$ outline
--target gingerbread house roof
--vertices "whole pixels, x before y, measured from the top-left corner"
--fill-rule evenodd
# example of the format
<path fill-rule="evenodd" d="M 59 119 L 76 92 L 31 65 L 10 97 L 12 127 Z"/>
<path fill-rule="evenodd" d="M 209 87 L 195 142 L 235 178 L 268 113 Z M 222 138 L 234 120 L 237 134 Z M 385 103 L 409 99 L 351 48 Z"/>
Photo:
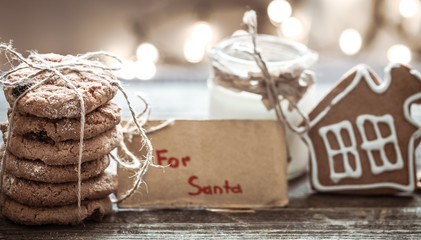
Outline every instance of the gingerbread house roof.
<path fill-rule="evenodd" d="M 311 126 L 315 125 L 331 110 L 332 106 L 341 101 L 350 94 L 362 94 L 355 90 L 356 87 L 361 84 L 367 84 L 372 93 L 371 95 L 376 95 L 381 94 L 388 90 L 392 83 L 393 79 L 400 78 L 402 77 L 394 77 L 391 75 L 401 75 L 406 76 L 405 80 L 409 82 L 412 81 L 415 86 L 417 82 L 421 83 L 421 75 L 419 72 L 404 65 L 395 63 L 388 65 L 385 69 L 385 75 L 382 82 L 379 81 L 380 78 L 367 66 L 362 64 L 355 67 L 346 73 L 342 81 L 338 82 L 333 88 L 318 104 L 311 112 L 309 115 L 311 122 Z M 415 92 L 420 92 L 421 90 L 419 87 L 414 88 Z M 396 83 L 396 85 L 405 85 L 403 81 Z M 414 123 L 416 127 L 419 124 Z"/>

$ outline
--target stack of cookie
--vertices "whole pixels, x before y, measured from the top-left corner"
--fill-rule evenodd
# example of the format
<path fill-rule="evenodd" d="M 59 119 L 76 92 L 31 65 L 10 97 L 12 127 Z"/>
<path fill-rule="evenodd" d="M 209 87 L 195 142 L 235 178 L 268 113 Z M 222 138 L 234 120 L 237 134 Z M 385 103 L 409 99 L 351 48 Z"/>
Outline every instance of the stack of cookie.
<path fill-rule="evenodd" d="M 78 95 L 62 79 L 48 71 L 43 72 L 14 87 L 5 86 L 4 91 L 7 100 L 12 108 L 15 100 L 30 86 L 50 76 L 51 80 L 25 94 L 17 103 L 15 107 L 14 125 L 8 149 L 2 152 L 8 156 L 4 167 L 2 201 L 2 213 L 11 220 L 23 224 L 35 225 L 42 224 L 78 224 L 78 178 L 81 177 L 81 196 L 82 202 L 80 210 L 81 220 L 86 219 L 101 220 L 103 216 L 111 212 L 112 205 L 108 195 L 116 190 L 117 184 L 116 177 L 104 171 L 110 163 L 109 154 L 118 144 L 121 140 L 122 136 L 119 124 L 121 117 L 121 109 L 114 103 L 110 101 L 115 95 L 118 90 L 103 77 L 114 78 L 108 70 L 83 68 L 83 70 L 60 70 L 63 75 L 74 84 L 84 99 L 86 114 L 81 172 L 78 176 L 78 164 L 80 133 L 80 116 L 81 110 Z M 27 67 L 17 71 L 8 76 L 8 81 L 17 82 L 30 76 L 40 70 Z M 46 62 L 66 64 L 66 61 L 72 61 L 74 57 L 50 54 L 42 56 Z M 7 132 L 8 123 L 2 125 L 3 138 L 6 143 L 8 132 Z M 11 110 L 9 110 L 9 123 L 11 115 Z"/>

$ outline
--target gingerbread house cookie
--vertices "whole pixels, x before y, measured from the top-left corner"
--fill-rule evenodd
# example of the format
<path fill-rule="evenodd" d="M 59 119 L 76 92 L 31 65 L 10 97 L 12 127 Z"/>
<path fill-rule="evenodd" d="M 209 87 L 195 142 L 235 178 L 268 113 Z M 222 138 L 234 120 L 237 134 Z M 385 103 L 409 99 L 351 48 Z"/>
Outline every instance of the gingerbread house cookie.
<path fill-rule="evenodd" d="M 385 76 L 383 82 L 367 67 L 362 65 L 355 68 L 340 81 L 337 85 L 315 108 L 310 114 L 310 130 L 303 136 L 309 146 L 311 158 L 311 184 L 316 191 L 323 192 L 354 193 L 361 194 L 389 194 L 402 191 L 413 191 L 416 187 L 415 150 L 420 141 L 421 133 L 421 123 L 416 121 L 411 110 L 412 105 L 421 103 L 421 73 L 401 64 L 391 64 L 385 70 Z"/>

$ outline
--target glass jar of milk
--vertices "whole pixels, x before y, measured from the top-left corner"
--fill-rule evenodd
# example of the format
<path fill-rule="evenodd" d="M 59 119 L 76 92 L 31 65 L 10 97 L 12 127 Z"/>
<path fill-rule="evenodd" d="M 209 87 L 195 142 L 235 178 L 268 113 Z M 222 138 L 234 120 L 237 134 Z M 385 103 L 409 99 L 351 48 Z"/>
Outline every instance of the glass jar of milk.
<path fill-rule="evenodd" d="M 210 119 L 276 119 L 276 114 L 273 109 L 268 111 L 262 101 L 262 96 L 255 93 L 238 89 L 233 89 L 222 84 L 221 81 L 217 81 L 218 73 L 222 72 L 229 73 L 229 77 L 239 79 L 230 79 L 234 81 L 249 81 L 250 76 L 261 74 L 262 70 L 258 66 L 250 53 L 254 51 L 250 35 L 242 35 L 240 36 L 234 36 L 223 40 L 209 50 L 208 55 L 212 62 L 214 69 L 214 74 L 208 79 L 208 86 L 210 94 Z M 275 36 L 258 34 L 256 40 L 256 46 L 266 64 L 270 74 L 283 74 L 298 75 L 305 70 L 308 71 L 313 69 L 318 57 L 315 53 L 302 44 L 297 42 L 286 40 Z M 308 150 L 306 145 L 302 140 L 300 136 L 285 126 L 285 134 L 288 144 L 289 159 L 288 170 L 288 178 L 291 179 L 300 175 L 305 171 L 308 163 Z M 314 107 L 314 86 L 310 86 L 307 90 L 298 103 L 298 107 L 306 114 Z M 297 111 L 285 111 L 285 116 L 290 123 L 297 125 L 301 124 L 302 118 Z M 284 109 L 289 107 L 283 105 Z M 281 104 L 288 104 L 286 101 Z"/>

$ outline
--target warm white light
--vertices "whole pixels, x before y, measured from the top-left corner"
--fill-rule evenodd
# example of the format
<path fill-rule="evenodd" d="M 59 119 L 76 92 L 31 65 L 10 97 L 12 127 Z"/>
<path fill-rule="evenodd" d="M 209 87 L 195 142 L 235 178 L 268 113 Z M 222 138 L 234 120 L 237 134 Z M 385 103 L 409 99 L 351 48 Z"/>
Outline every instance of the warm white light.
<path fill-rule="evenodd" d="M 406 46 L 401 44 L 397 44 L 390 47 L 387 52 L 387 57 L 389 61 L 390 62 L 397 63 L 401 63 L 405 64 L 409 63 L 412 59 L 412 55 L 410 49 Z"/>
<path fill-rule="evenodd" d="M 269 17 L 272 21 L 276 23 L 280 23 L 284 21 L 290 17 L 292 12 L 292 10 L 291 6 L 288 1 L 282 0 L 274 0 L 268 5 L 267 12 Z"/>
<path fill-rule="evenodd" d="M 201 42 L 205 44 L 207 44 L 212 41 L 213 35 L 213 31 L 210 25 L 206 22 L 197 22 L 193 28 L 192 33 L 192 39 L 195 41 Z"/>
<path fill-rule="evenodd" d="M 139 45 L 136 51 L 137 59 L 139 60 L 152 62 L 156 63 L 158 61 L 159 57 L 159 53 L 157 49 L 153 44 L 149 43 L 143 43 Z"/>
<path fill-rule="evenodd" d="M 292 18 L 288 18 L 285 22 L 282 23 L 281 29 L 284 36 L 291 38 L 296 38 L 301 35 L 301 34 L 303 30 L 303 25 L 301 22 L 301 21 L 296 18 L 290 17 Z"/>
<path fill-rule="evenodd" d="M 246 31 L 241 29 L 234 31 L 232 35 L 233 36 L 237 36 L 246 35 L 250 34 Z"/>
<path fill-rule="evenodd" d="M 132 61 L 123 61 L 122 65 L 120 70 L 116 72 L 116 76 L 120 78 L 128 80 L 133 79 L 135 78 L 136 72 L 136 66 L 134 62 Z"/>
<path fill-rule="evenodd" d="M 135 79 L 136 78 L 144 80 L 146 80 L 150 79 L 154 77 L 156 73 L 156 66 L 153 62 L 147 61 L 139 61 L 135 62 L 131 61 L 123 61 L 123 62 L 122 66 L 120 70 L 116 72 L 117 77 L 127 80 Z"/>
<path fill-rule="evenodd" d="M 346 30 L 342 32 L 340 36 L 339 43 L 341 49 L 345 54 L 349 55 L 353 55 L 357 53 L 360 49 L 362 44 L 362 40 L 361 36 L 359 32 L 353 29 L 346 29 Z"/>
<path fill-rule="evenodd" d="M 186 42 L 184 46 L 184 54 L 185 58 L 188 62 L 195 63 L 202 61 L 204 57 L 205 53 L 205 48 L 206 48 L 204 44 L 200 42 L 191 39 L 187 41 Z"/>
<path fill-rule="evenodd" d="M 153 62 L 147 61 L 140 61 L 136 62 L 136 77 L 139 79 L 143 80 L 147 80 L 151 79 L 155 76 L 156 72 L 156 66 Z"/>
<path fill-rule="evenodd" d="M 417 13 L 419 6 L 416 1 L 417 0 L 401 0 L 399 6 L 399 10 L 402 16 L 409 18 L 415 16 L 416 12 Z"/>

